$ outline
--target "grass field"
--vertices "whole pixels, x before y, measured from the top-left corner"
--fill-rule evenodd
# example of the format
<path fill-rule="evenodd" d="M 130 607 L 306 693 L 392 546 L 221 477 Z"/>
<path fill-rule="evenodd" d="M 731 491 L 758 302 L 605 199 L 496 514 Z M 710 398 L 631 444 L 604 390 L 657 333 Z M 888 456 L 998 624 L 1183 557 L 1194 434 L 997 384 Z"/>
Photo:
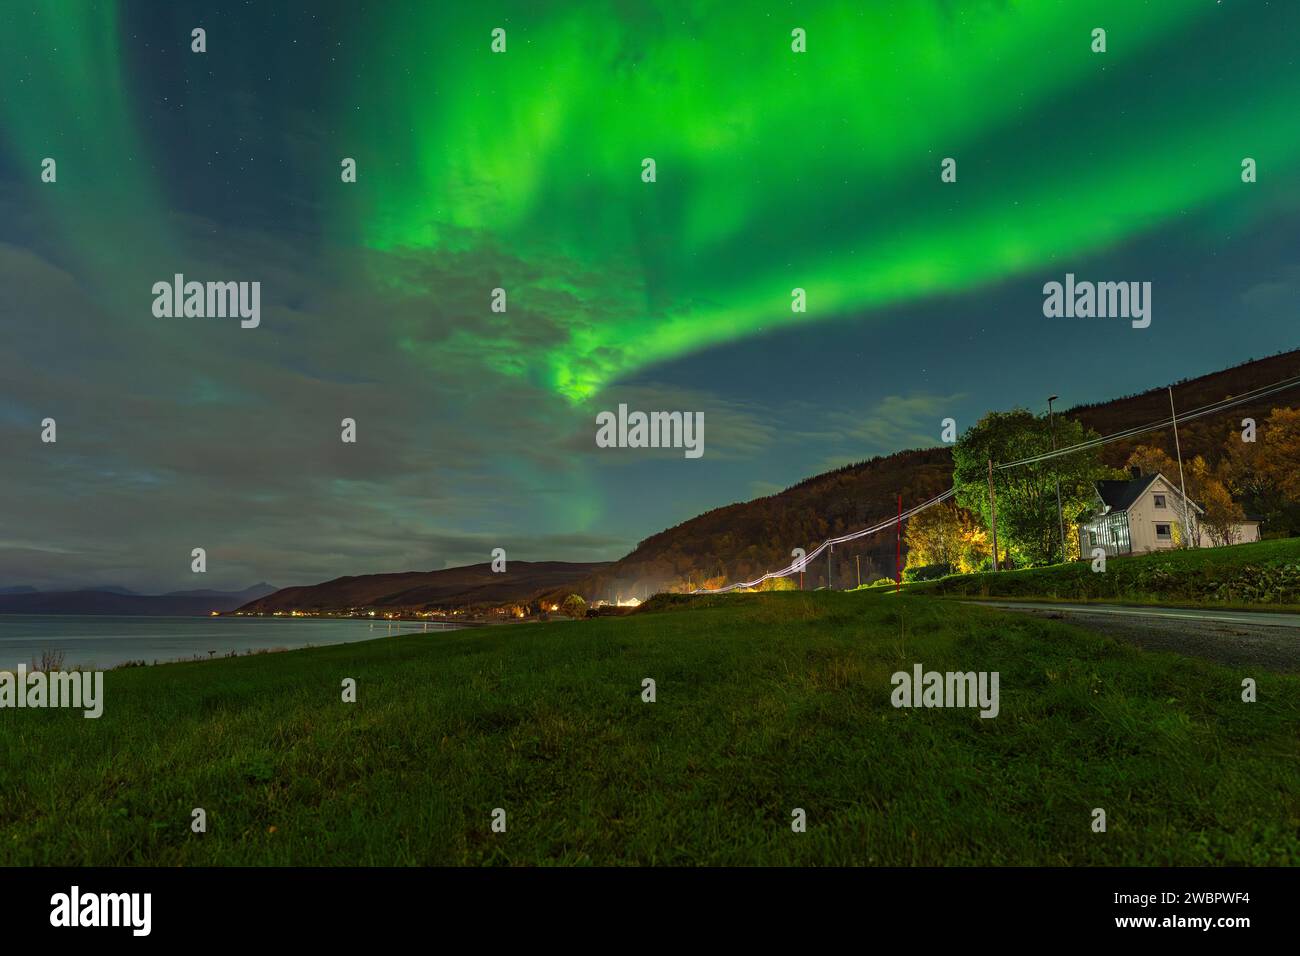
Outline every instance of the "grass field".
<path fill-rule="evenodd" d="M 918 596 L 824 593 L 761 594 L 656 602 L 667 607 L 624 618 L 482 629 L 260 656 L 115 671 L 105 675 L 106 713 L 96 721 L 68 711 L 0 710 L 0 862 L 7 864 L 1295 864 L 1300 856 L 1300 677 L 1232 670 L 1173 655 L 1147 654 L 1065 625 Z M 960 709 L 894 709 L 889 675 L 916 663 L 928 669 L 1000 671 L 1001 710 L 994 720 Z M 1240 701 L 1243 676 L 1259 680 L 1258 703 Z M 497 806 L 507 810 L 507 832 L 491 833 L 490 816 Z M 358 702 L 341 703 L 340 682 L 357 680 Z M 207 811 L 208 833 L 189 830 L 194 807 Z M 807 810 L 807 833 L 791 832 L 791 810 Z M 657 680 L 657 703 L 641 701 L 642 678 Z M 1090 829 L 1095 806 L 1107 811 L 1107 833 Z"/>
<path fill-rule="evenodd" d="M 1023 570 L 949 576 L 938 581 L 907 585 L 912 592 L 969 597 L 1013 597 L 1149 604 L 1153 603 L 1232 608 L 1300 610 L 1300 537 L 1208 549 L 1178 550 L 1107 559 L 1104 572 L 1093 572 L 1090 560 Z"/>

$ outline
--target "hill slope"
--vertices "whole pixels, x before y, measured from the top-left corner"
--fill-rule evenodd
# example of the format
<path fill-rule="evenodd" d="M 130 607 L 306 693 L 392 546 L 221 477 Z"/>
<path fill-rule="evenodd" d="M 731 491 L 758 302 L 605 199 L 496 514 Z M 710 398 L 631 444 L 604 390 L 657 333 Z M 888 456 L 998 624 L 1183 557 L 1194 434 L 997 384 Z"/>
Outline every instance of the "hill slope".
<path fill-rule="evenodd" d="M 951 487 L 951 453 L 947 447 L 899 452 L 810 478 L 776 495 L 715 509 L 642 541 L 633 552 L 583 582 L 584 596 L 611 599 L 619 593 L 643 598 L 655 591 L 751 577 L 791 562 L 792 547 L 812 548 L 821 541 L 874 523 L 896 511 L 898 491 L 905 488 L 904 508 L 925 500 Z M 857 582 L 857 558 L 860 554 L 863 581 L 894 571 L 895 545 L 894 534 L 887 532 L 837 550 L 833 558 L 821 557 L 805 572 L 805 588 L 825 587 L 829 573 L 836 588 Z"/>
<path fill-rule="evenodd" d="M 1173 384 L 1174 397 L 1179 413 L 1251 391 L 1262 386 L 1300 375 L 1300 350 L 1294 350 Z M 1239 434 L 1240 421 L 1247 416 L 1262 422 L 1272 408 L 1300 406 L 1300 387 L 1260 401 L 1248 403 L 1220 414 L 1179 424 L 1179 437 L 1184 457 L 1202 455 L 1212 463 L 1218 461 L 1226 440 Z M 1163 385 L 1138 394 L 1092 405 L 1079 406 L 1064 413 L 1103 435 L 1170 418 L 1169 394 Z M 1142 444 L 1163 446 L 1172 455 L 1175 449 L 1171 429 L 1103 447 L 1101 457 L 1106 464 L 1121 468 L 1133 448 Z"/>

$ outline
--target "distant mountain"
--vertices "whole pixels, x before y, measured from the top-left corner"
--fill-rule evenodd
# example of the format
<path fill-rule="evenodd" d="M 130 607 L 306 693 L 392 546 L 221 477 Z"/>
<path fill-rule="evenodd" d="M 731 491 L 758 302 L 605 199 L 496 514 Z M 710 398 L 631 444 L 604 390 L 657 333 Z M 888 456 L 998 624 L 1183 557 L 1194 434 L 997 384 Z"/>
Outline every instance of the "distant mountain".
<path fill-rule="evenodd" d="M 560 588 L 600 570 L 605 563 L 537 562 L 509 561 L 505 573 L 494 573 L 488 563 L 428 572 L 415 571 L 342 577 L 316 585 L 284 588 L 268 596 L 249 602 L 238 610 L 247 613 L 268 613 L 292 610 L 334 610 L 348 608 L 383 608 L 424 609 L 491 606 L 513 603 L 526 604 L 543 592 Z"/>
<path fill-rule="evenodd" d="M 260 584 L 238 592 L 205 591 L 199 592 L 179 592 L 161 595 L 141 595 L 119 589 L 106 590 L 102 589 L 47 592 L 27 591 L 19 593 L 0 593 L 0 613 L 171 616 L 207 616 L 213 611 L 230 612 L 249 600 L 274 590 L 270 585 Z"/>
<path fill-rule="evenodd" d="M 69 587 L 62 589 L 64 593 L 78 591 L 91 591 L 121 595 L 136 595 L 140 592 L 120 586 L 95 585 L 83 587 Z M 0 588 L 0 595 L 11 594 L 24 594 L 41 593 L 37 588 L 29 586 L 15 586 L 11 587 Z"/>
<path fill-rule="evenodd" d="M 715 509 L 642 541 L 630 554 L 577 583 L 577 592 L 590 599 L 643 598 L 659 590 L 747 580 L 790 564 L 792 547 L 810 550 L 824 540 L 879 522 L 897 511 L 897 493 L 903 493 L 903 508 L 911 507 L 951 487 L 951 452 L 948 445 L 879 457 L 804 480 L 779 494 Z M 1180 413 L 1300 375 L 1299 349 L 1174 384 L 1174 395 Z M 859 558 L 863 583 L 895 572 L 895 534 L 889 530 L 866 539 L 850 542 L 808 565 L 804 587 L 824 587 L 829 576 L 836 588 L 857 583 Z M 1273 407 L 1300 407 L 1300 387 L 1217 414 L 1178 425 L 1183 458 L 1201 454 L 1213 465 L 1223 453 L 1225 441 L 1247 416 L 1262 422 Z M 1134 395 L 1061 412 L 1103 435 L 1169 418 L 1169 392 L 1162 386 Z M 1171 428 L 1102 447 L 1100 454 L 1107 466 L 1122 467 L 1132 450 L 1140 444 L 1158 445 L 1175 454 Z"/>
<path fill-rule="evenodd" d="M 277 588 L 264 582 L 257 584 L 238 592 L 227 592 L 209 589 L 203 589 L 167 592 L 163 597 L 203 597 L 238 598 L 245 602 L 251 601 L 275 592 Z"/>

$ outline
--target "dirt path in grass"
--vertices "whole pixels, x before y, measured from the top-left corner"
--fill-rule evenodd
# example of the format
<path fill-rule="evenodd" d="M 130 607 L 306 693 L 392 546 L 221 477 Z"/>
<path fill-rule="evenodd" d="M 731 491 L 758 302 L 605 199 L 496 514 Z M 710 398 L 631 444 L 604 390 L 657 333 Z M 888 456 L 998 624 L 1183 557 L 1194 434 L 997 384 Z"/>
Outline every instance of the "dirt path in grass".
<path fill-rule="evenodd" d="M 1300 615 L 1257 612 L 1228 612 L 1179 608 L 1145 608 L 1117 606 L 1023 603 L 981 600 L 964 602 L 1066 621 L 1150 650 L 1172 651 L 1229 665 L 1255 665 L 1286 672 L 1300 672 Z"/>

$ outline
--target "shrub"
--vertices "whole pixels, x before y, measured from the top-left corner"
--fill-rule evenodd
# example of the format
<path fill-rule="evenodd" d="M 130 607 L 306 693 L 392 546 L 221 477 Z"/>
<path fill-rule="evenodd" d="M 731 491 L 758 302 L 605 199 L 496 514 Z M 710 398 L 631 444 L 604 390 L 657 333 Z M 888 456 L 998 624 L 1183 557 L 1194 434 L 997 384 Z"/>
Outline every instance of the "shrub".
<path fill-rule="evenodd" d="M 30 670 L 34 672 L 42 672 L 46 673 L 63 671 L 65 662 L 65 653 L 60 650 L 45 649 L 41 652 L 39 660 L 33 661 Z"/>
<path fill-rule="evenodd" d="M 580 595 L 574 594 L 570 594 L 561 602 L 560 613 L 573 618 L 581 618 L 586 616 L 587 606 L 586 602 Z"/>
<path fill-rule="evenodd" d="M 904 569 L 902 579 L 906 582 L 935 580 L 954 573 L 954 569 L 950 563 L 937 563 L 933 564 L 916 566 Z"/>

